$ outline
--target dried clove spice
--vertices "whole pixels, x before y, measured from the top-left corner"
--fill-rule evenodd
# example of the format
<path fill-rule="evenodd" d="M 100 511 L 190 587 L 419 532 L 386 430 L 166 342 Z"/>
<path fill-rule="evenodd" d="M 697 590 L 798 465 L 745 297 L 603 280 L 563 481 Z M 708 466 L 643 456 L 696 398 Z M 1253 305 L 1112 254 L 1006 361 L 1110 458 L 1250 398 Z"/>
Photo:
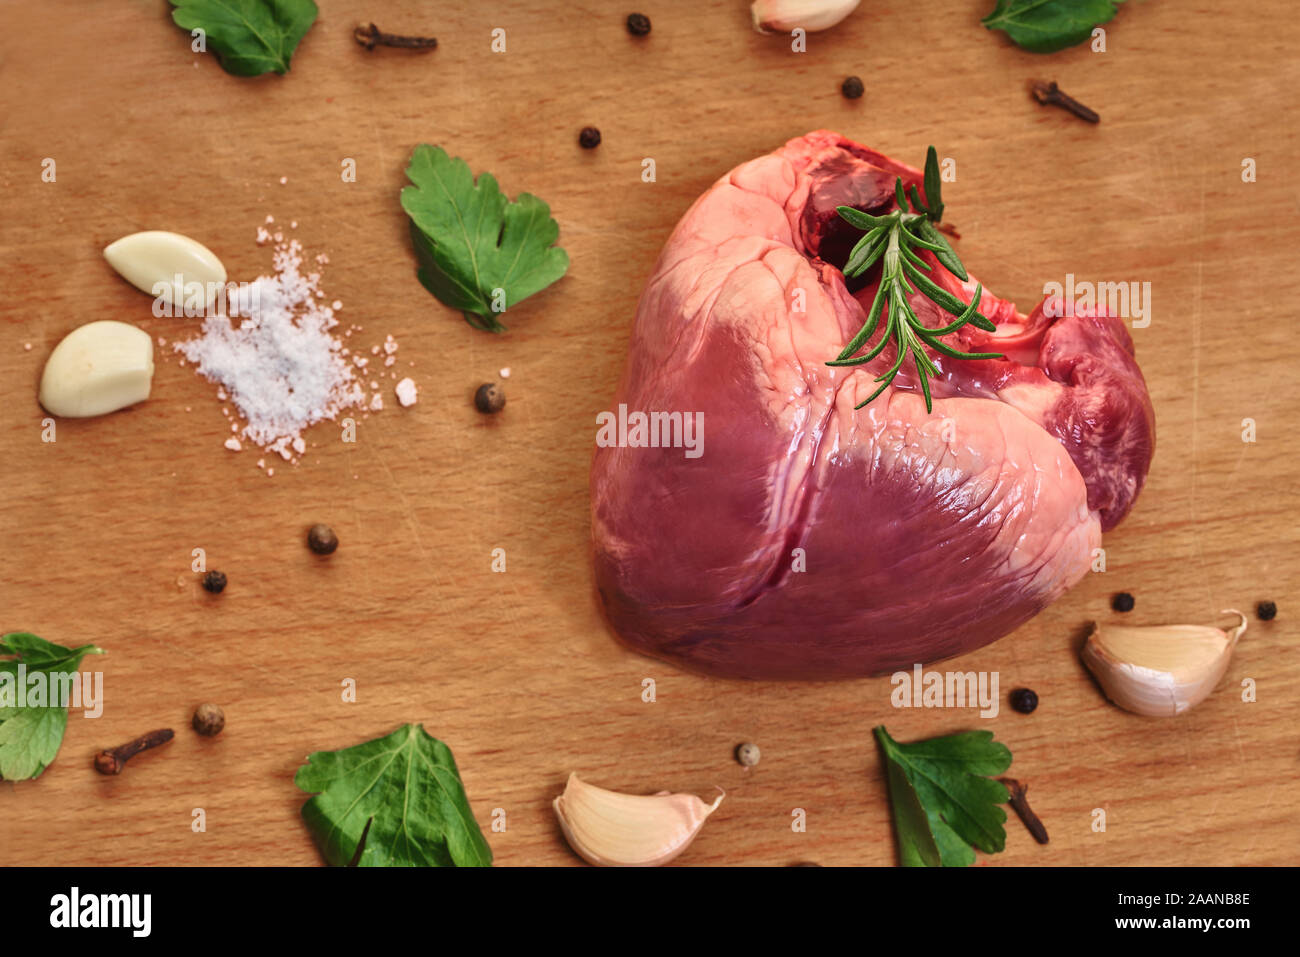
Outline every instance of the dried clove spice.
<path fill-rule="evenodd" d="M 367 50 L 372 50 L 377 46 L 422 50 L 430 50 L 437 47 L 437 39 L 433 37 L 408 36 L 384 33 L 373 23 L 365 23 L 357 26 L 354 30 L 354 39 Z"/>
<path fill-rule="evenodd" d="M 1020 818 L 1036 841 L 1044 845 L 1050 841 L 1045 828 L 1041 821 L 1028 805 L 1026 794 L 1028 786 L 1015 779 L 1003 777 L 997 780 L 1007 787 L 1010 796 L 1008 802 Z"/>
<path fill-rule="evenodd" d="M 119 775 L 129 759 L 139 753 L 159 746 L 171 740 L 174 736 L 173 729 L 159 729 L 148 733 L 116 748 L 102 751 L 94 758 L 94 769 L 103 775 Z"/>
<path fill-rule="evenodd" d="M 1045 83 L 1041 81 L 1032 81 L 1030 87 L 1032 96 L 1040 104 L 1058 106 L 1086 121 L 1092 123 L 1098 123 L 1100 118 L 1097 113 L 1063 92 L 1058 87 L 1055 81 Z"/>

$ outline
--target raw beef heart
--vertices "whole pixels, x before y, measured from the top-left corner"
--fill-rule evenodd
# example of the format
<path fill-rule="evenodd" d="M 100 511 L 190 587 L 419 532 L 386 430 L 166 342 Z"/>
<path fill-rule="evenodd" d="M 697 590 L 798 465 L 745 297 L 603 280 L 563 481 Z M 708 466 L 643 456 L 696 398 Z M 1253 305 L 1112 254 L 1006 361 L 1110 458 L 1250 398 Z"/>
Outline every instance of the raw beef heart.
<path fill-rule="evenodd" d="M 934 412 L 928 415 L 915 378 L 905 370 L 878 399 L 855 411 L 895 356 L 892 345 L 868 367 L 837 369 L 825 365 L 862 326 L 877 280 L 854 289 L 839 270 L 859 233 L 836 215 L 837 204 L 879 215 L 894 209 L 894 177 L 921 188 L 922 173 L 828 131 L 819 130 L 729 172 L 694 203 L 669 237 L 640 299 L 618 403 L 633 412 L 700 413 L 702 443 L 695 449 L 598 444 L 591 476 L 596 578 L 607 613 L 621 638 L 635 649 L 714 675 L 771 679 L 848 677 L 888 672 L 966 652 L 1010 633 L 1083 577 L 1104 531 L 1124 518 L 1143 484 L 1154 448 L 1154 414 L 1121 319 L 1048 300 L 1027 316 L 986 291 L 979 309 L 998 326 L 994 334 L 967 325 L 944 340 L 962 351 L 1002 352 L 1003 360 L 953 360 L 931 353 L 942 374 L 933 380 Z M 976 282 L 961 282 L 925 252 L 935 281 L 969 303 Z M 910 300 L 921 322 L 935 328 L 951 320 L 930 301 L 916 295 Z"/>

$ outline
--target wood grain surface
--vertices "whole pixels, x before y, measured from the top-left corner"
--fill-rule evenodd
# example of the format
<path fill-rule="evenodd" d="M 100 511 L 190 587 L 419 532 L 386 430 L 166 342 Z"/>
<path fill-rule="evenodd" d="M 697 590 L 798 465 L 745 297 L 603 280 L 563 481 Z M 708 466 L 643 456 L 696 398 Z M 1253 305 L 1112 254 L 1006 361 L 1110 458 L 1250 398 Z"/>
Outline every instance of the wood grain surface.
<path fill-rule="evenodd" d="M 58 759 L 37 781 L 0 783 L 0 864 L 319 864 L 292 777 L 309 752 L 359 743 L 413 720 L 452 746 L 479 823 L 504 808 L 507 830 L 487 833 L 499 865 L 574 864 L 549 807 L 570 771 L 625 791 L 728 791 L 682 865 L 888 865 L 896 861 L 885 786 L 870 728 L 884 722 L 900 741 L 979 726 L 1007 743 L 1052 841 L 1039 847 L 1013 817 L 997 865 L 1292 864 L 1300 814 L 1299 577 L 1295 312 L 1299 37 L 1289 3 L 1128 2 L 1108 28 L 1107 52 L 1024 53 L 978 24 L 992 0 L 868 0 L 844 23 L 793 54 L 788 38 L 755 35 L 743 0 L 627 3 L 432 3 L 325 0 L 286 77 L 232 78 L 173 26 L 163 0 L 0 3 L 0 495 L 0 631 L 30 630 L 54 642 L 103 646 L 106 708 L 98 720 L 72 714 Z M 818 684 L 748 683 L 701 678 L 623 649 L 603 621 L 591 581 L 588 473 L 598 412 L 607 407 L 620 374 L 637 297 L 661 244 L 691 201 L 730 167 L 822 126 L 916 164 L 930 142 L 958 165 L 944 196 L 964 262 L 992 290 L 1030 309 L 1049 280 L 1150 281 L 1152 322 L 1133 334 L 1158 416 L 1158 448 L 1148 484 L 1130 517 L 1107 537 L 1108 566 L 1012 635 L 959 661 L 1040 694 L 1037 713 L 892 709 L 889 678 Z M 149 302 L 102 261 L 102 246 L 132 230 L 175 229 L 208 244 L 238 280 L 270 272 L 270 252 L 253 238 L 268 213 L 328 262 L 322 282 L 365 348 L 392 333 L 421 401 L 360 420 L 357 443 L 344 445 L 332 423 L 311 430 L 308 455 L 268 479 L 249 454 L 223 450 L 228 428 L 213 386 L 170 358 L 160 362 L 149 402 L 102 419 L 58 421 L 56 442 L 43 442 L 36 388 L 44 360 L 65 333 L 90 319 L 123 319 L 169 340 L 190 334 L 195 321 L 152 318 Z M 474 331 L 418 284 L 398 193 L 412 146 L 432 142 L 550 203 L 573 264 L 564 280 L 512 311 L 503 337 Z M 1123 589 L 1137 596 L 1132 623 L 1227 623 L 1219 610 L 1276 600 L 1277 621 L 1253 621 L 1219 690 L 1197 710 L 1173 720 L 1140 719 L 1109 706 L 1076 657 L 1088 621 L 1113 618 L 1108 597 Z M 108 779 L 91 771 L 94 752 L 162 725 L 177 728 L 176 741 Z M 350 36 L 358 20 L 439 37 L 436 52 L 362 51 Z M 1048 78 L 1102 114 L 1096 127 L 1031 102 L 1026 86 Z M 476 413 L 470 396 L 508 366 L 508 407 L 495 419 Z M 209 741 L 187 728 L 199 701 L 223 705 L 228 729 Z M 231 581 L 220 598 L 203 593 L 189 563 L 196 547 Z M 306 527 L 329 522 L 343 543 L 328 561 L 304 548 Z M 622 18 L 637 7 L 654 19 L 650 37 L 630 38 Z M 762 763 L 745 771 L 731 757 L 739 741 L 759 743 Z M 838 93 L 844 75 L 861 74 L 867 95 L 849 102 Z M 594 152 L 576 148 L 577 130 L 593 123 L 605 138 Z M 490 571 L 492 549 L 506 549 L 507 572 Z M 507 52 L 490 52 L 495 27 L 506 29 Z M 656 160 L 657 182 L 640 181 L 644 157 Z M 43 158 L 56 159 L 57 182 L 41 181 Z M 1258 182 L 1242 183 L 1244 158 L 1257 161 Z M 340 180 L 343 159 L 356 159 L 356 183 Z M 794 808 L 807 810 L 806 833 L 791 830 Z M 1257 702 L 1240 701 L 1245 678 L 1257 682 Z M 1242 442 L 1243 419 L 1255 420 L 1258 441 Z M 205 809 L 206 832 L 191 830 L 193 808 Z M 356 679 L 358 701 L 341 700 L 346 678 Z"/>

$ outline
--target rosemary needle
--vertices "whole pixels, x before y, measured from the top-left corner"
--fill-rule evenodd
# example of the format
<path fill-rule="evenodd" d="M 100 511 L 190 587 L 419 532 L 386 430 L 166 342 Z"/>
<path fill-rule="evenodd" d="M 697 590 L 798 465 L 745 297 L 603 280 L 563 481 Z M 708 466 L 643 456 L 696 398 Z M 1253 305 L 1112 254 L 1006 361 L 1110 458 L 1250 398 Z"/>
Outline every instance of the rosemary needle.
<path fill-rule="evenodd" d="M 925 350 L 925 345 L 946 356 L 959 359 L 1001 358 L 1001 353 L 963 353 L 947 345 L 939 339 L 969 323 L 987 331 L 996 331 L 994 324 L 977 311 L 983 291 L 978 284 L 969 306 L 928 278 L 931 267 L 919 254 L 918 248 L 930 251 L 938 262 L 963 281 L 969 276 L 949 243 L 936 228 L 943 212 L 937 154 L 933 145 L 928 149 L 923 181 L 925 196 L 924 202 L 914 184 L 906 194 L 900 177 L 896 179 L 895 192 L 898 209 L 885 216 L 873 216 L 849 206 L 837 206 L 838 215 L 865 234 L 854 246 L 842 271 L 846 278 L 861 275 L 878 261 L 882 261 L 881 277 L 864 325 L 829 366 L 852 366 L 865 364 L 880 355 L 891 341 L 895 344 L 896 358 L 890 369 L 873 380 L 881 384 L 870 397 L 855 407 L 860 409 L 880 395 L 892 382 L 909 356 L 913 361 L 929 413 L 933 409 L 928 377 L 939 375 L 939 370 Z M 957 318 L 939 329 L 923 325 L 907 301 L 909 295 L 919 292 Z M 856 357 L 880 324 L 883 313 L 885 324 L 884 336 L 868 352 Z"/>

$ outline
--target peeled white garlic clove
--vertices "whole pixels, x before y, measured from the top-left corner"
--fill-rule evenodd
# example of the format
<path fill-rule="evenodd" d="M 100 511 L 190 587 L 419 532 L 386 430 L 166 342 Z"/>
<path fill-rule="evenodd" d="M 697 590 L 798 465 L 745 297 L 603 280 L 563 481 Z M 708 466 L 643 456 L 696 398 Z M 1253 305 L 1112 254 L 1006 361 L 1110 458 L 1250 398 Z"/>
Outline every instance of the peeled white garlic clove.
<path fill-rule="evenodd" d="M 1236 641 L 1247 629 L 1247 616 L 1234 609 L 1222 613 L 1239 615 L 1241 623 L 1226 631 L 1211 627 L 1186 625 L 1152 626 L 1095 625 L 1082 651 L 1082 659 L 1111 701 L 1128 711 L 1145 716 L 1172 716 L 1189 710 L 1208 696 L 1226 672 Z"/>
<path fill-rule="evenodd" d="M 690 844 L 707 818 L 719 805 L 725 795 L 720 795 L 710 806 L 692 794 L 663 792 L 653 795 L 631 795 L 599 788 L 583 781 L 571 773 L 563 794 L 556 798 L 553 805 L 566 838 L 574 850 L 589 863 L 599 866 L 658 866 L 671 861 Z"/>
<path fill-rule="evenodd" d="M 849 15 L 859 4 L 860 0 L 754 0 L 751 6 L 751 16 L 754 29 L 761 33 L 788 33 L 797 28 L 810 32 L 827 29 L 837 24 Z"/>
<path fill-rule="evenodd" d="M 195 304 L 201 294 L 204 310 L 211 305 L 220 285 L 224 285 L 227 275 L 223 264 L 208 248 L 186 236 L 172 232 L 155 230 L 134 233 L 118 239 L 104 249 L 104 256 L 113 268 L 133 285 L 167 304 L 182 307 L 188 302 Z"/>
<path fill-rule="evenodd" d="M 39 387 L 39 402 L 49 413 L 66 417 L 87 417 L 101 415 L 133 404 L 148 398 L 154 369 L 152 340 L 145 332 L 128 324 L 110 320 L 100 320 L 78 327 L 59 342 L 46 362 Z"/>

